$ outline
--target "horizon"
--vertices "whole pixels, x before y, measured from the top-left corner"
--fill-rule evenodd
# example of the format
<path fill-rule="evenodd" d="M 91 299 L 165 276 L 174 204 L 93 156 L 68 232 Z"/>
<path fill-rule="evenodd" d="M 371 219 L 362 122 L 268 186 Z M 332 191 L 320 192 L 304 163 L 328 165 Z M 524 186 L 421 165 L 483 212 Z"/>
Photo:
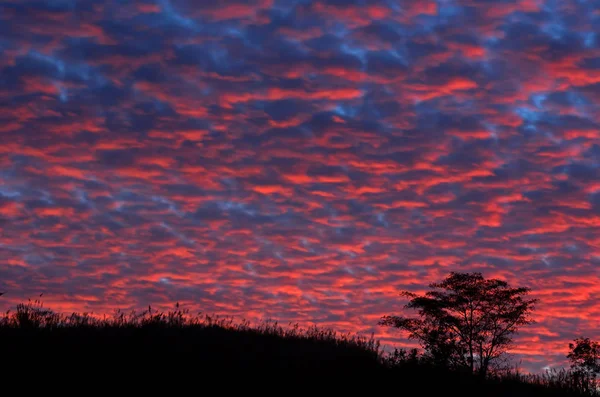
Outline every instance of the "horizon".
<path fill-rule="evenodd" d="M 376 325 L 382 315 L 402 314 L 401 290 L 420 292 L 452 271 L 475 272 L 532 289 L 531 296 L 540 300 L 532 316 L 537 322 L 521 329 L 515 340 L 515 362 L 531 373 L 565 365 L 569 342 L 578 337 L 600 337 L 600 0 L 403 0 L 230 0 L 210 3 L 181 0 L 147 0 L 135 2 L 7 0 L 0 5 L 0 290 L 0 312 L 43 292 L 44 305 L 58 312 L 91 311 L 102 314 L 120 308 L 170 307 L 177 301 L 191 310 L 255 320 L 267 318 L 371 335 L 389 346 L 405 347 L 409 342 L 396 331 Z"/>

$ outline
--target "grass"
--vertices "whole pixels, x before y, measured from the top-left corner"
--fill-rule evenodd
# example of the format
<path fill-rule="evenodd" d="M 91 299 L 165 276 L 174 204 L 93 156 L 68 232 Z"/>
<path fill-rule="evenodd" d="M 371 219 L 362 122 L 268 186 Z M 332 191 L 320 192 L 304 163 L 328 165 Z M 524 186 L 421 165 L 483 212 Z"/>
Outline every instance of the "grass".
<path fill-rule="evenodd" d="M 0 353 L 8 370 L 0 371 L 9 382 L 20 378 L 35 379 L 44 376 L 58 381 L 67 378 L 72 382 L 85 380 L 89 386 L 119 381 L 134 387 L 140 392 L 142 385 L 156 391 L 157 387 L 166 387 L 172 394 L 175 387 L 192 382 L 202 382 L 199 390 L 208 391 L 208 385 L 218 386 L 223 392 L 243 385 L 248 393 L 251 386 L 242 379 L 251 379 L 254 385 L 283 393 L 294 393 L 310 384 L 322 391 L 329 388 L 338 392 L 342 389 L 369 390 L 369 394 L 390 393 L 400 395 L 443 396 L 451 395 L 522 396 L 574 396 L 591 395 L 582 392 L 568 371 L 549 372 L 541 375 L 526 375 L 513 371 L 483 379 L 430 365 L 417 355 L 399 351 L 394 354 L 386 354 L 374 338 L 336 332 L 316 327 L 302 328 L 295 324 L 282 325 L 269 321 L 253 326 L 248 321 L 235 321 L 231 318 L 189 313 L 178 306 L 171 312 L 158 312 L 149 308 L 142 312 L 115 312 L 113 316 L 99 318 L 85 314 L 61 315 L 47 309 L 38 300 L 19 305 L 16 311 L 0 316 Z M 285 390 L 276 386 L 285 381 Z"/>

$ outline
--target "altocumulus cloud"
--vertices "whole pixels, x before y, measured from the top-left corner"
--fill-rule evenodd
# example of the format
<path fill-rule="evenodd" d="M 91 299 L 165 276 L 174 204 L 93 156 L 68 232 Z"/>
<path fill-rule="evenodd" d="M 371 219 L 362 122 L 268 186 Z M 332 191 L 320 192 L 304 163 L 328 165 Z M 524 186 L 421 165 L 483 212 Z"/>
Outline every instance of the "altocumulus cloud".
<path fill-rule="evenodd" d="M 417 290 L 452 271 L 476 271 L 532 287 L 540 301 L 536 324 L 522 332 L 516 352 L 533 369 L 562 362 L 568 340 L 581 334 L 594 336 L 600 326 L 600 233 L 600 1 L 498 0 L 412 1 L 274 0 L 193 2 L 181 0 L 121 2 L 7 0 L 0 7 L 0 288 L 9 292 L 1 302 L 7 307 L 43 290 L 46 303 L 56 309 L 106 312 L 116 307 L 170 306 L 175 300 L 191 308 L 252 318 L 269 317 L 363 332 L 373 331 L 388 344 L 401 342 L 399 335 L 374 327 L 379 316 L 401 309 L 398 289 Z"/>

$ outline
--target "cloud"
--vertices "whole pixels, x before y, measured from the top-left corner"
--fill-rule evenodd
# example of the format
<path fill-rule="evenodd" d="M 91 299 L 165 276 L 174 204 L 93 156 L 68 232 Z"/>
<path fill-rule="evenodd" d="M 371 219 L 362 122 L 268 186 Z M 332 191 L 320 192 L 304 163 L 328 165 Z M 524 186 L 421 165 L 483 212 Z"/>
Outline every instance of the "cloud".
<path fill-rule="evenodd" d="M 406 342 L 402 336 L 376 326 L 379 316 L 400 311 L 399 289 L 420 290 L 452 271 L 475 271 L 531 287 L 541 300 L 537 313 L 538 324 L 522 332 L 518 352 L 530 370 L 562 362 L 569 340 L 580 335 L 597 336 L 599 284 L 594 281 L 600 255 L 599 125 L 600 41 L 595 27 L 599 25 L 598 2 L 463 0 L 447 2 L 313 0 L 281 2 L 267 0 L 194 3 L 189 1 L 165 0 L 115 6 L 109 2 L 73 1 L 7 1 L 0 12 L 0 189 L 0 289 L 9 291 L 1 303 L 7 307 L 43 291 L 48 307 L 104 313 L 118 307 L 171 306 L 176 300 L 190 308 L 249 318 L 269 317 L 367 333 L 373 331 L 388 345 Z"/>

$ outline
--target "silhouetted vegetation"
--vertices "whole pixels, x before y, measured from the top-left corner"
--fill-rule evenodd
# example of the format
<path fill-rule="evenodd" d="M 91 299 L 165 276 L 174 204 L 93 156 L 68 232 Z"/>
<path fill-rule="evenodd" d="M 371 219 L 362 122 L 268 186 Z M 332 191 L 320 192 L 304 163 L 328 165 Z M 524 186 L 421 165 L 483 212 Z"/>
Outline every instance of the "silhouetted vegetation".
<path fill-rule="evenodd" d="M 162 385 L 172 394 L 177 385 L 202 382 L 228 390 L 235 386 L 243 386 L 248 393 L 256 386 L 282 394 L 308 386 L 341 389 L 368 387 L 369 393 L 386 392 L 403 395 L 442 396 L 452 395 L 469 396 L 572 396 L 593 395 L 593 390 L 583 390 L 568 370 L 551 372 L 540 375 L 524 375 L 515 371 L 495 372 L 485 377 L 440 365 L 417 351 L 396 350 L 386 354 L 375 339 L 313 327 L 303 329 L 293 323 L 285 326 L 269 321 L 253 326 L 248 321 L 235 321 L 231 318 L 189 313 L 178 306 L 166 313 L 148 309 L 140 313 L 116 311 L 112 316 L 99 318 L 86 314 L 60 315 L 46 308 L 38 301 L 31 301 L 0 317 L 0 351 L 5 361 L 9 361 L 13 373 L 7 380 L 23 377 L 32 384 L 43 374 L 56 380 L 87 381 L 89 386 L 102 382 L 113 382 L 154 389 Z M 241 380 L 253 378 L 253 387 Z M 282 380 L 289 382 L 280 389 Z"/>
<path fill-rule="evenodd" d="M 418 310 L 419 318 L 409 318 L 402 316 L 384 316 L 380 322 L 381 325 L 395 327 L 409 332 L 409 337 L 418 340 L 423 348 L 428 359 L 438 365 L 459 370 L 468 370 L 472 373 L 476 371 L 484 377 L 488 374 L 490 367 L 500 360 L 513 341 L 512 335 L 522 326 L 531 323 L 530 315 L 536 300 L 527 298 L 528 288 L 512 288 L 504 281 L 496 279 L 485 279 L 481 273 L 457 273 L 453 272 L 441 282 L 429 284 L 432 290 L 421 296 L 405 291 L 400 294 L 410 299 L 405 308 Z"/>
<path fill-rule="evenodd" d="M 265 374 L 282 372 L 315 375 L 334 372 L 339 374 L 366 372 L 380 368 L 380 345 L 373 339 L 315 327 L 301 328 L 293 323 L 285 326 L 269 321 L 253 326 L 247 321 L 234 321 L 230 318 L 191 313 L 177 306 L 174 310 L 164 313 L 149 308 L 142 312 L 128 312 L 116 311 L 114 315 L 100 318 L 85 314 L 60 315 L 46 308 L 37 300 L 16 306 L 16 311 L 6 313 L 0 320 L 0 351 L 3 357 L 11 357 L 11 362 L 30 367 L 30 363 L 47 363 L 49 359 L 75 370 L 86 368 L 121 370 L 141 369 L 147 373 L 164 375 L 164 371 L 181 374 L 203 372 L 242 373 L 259 370 Z M 64 356 L 69 359 L 63 363 Z"/>
<path fill-rule="evenodd" d="M 588 338 L 577 338 L 574 342 L 569 344 L 570 351 L 567 357 L 571 363 L 571 370 L 574 382 L 576 382 L 578 388 L 587 392 L 595 391 L 598 385 L 597 376 L 600 372 L 600 344 Z"/>

